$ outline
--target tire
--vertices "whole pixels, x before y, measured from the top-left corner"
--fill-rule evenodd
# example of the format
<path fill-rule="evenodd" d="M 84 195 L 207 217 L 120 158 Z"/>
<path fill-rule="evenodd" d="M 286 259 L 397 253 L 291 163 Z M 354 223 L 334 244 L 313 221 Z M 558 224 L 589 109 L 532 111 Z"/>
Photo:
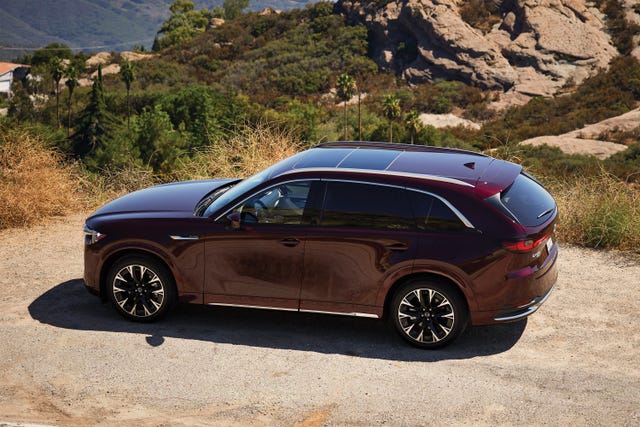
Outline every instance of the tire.
<path fill-rule="evenodd" d="M 107 289 L 109 298 L 119 313 L 127 319 L 140 322 L 150 322 L 162 318 L 176 302 L 176 290 L 173 277 L 165 266 L 154 259 L 140 255 L 122 257 L 110 268 L 107 278 Z"/>
<path fill-rule="evenodd" d="M 468 314 L 464 299 L 457 290 L 450 285 L 426 280 L 415 280 L 404 285 L 397 290 L 391 302 L 390 319 L 396 330 L 404 340 L 417 347 L 428 349 L 440 348 L 452 342 L 465 330 L 468 320 Z"/>

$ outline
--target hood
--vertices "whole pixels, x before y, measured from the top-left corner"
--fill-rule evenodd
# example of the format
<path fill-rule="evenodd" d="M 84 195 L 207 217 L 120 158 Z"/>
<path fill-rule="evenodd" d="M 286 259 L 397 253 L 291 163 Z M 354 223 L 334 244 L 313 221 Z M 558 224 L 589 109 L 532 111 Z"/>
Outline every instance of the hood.
<path fill-rule="evenodd" d="M 192 213 L 197 203 L 209 193 L 230 182 L 237 181 L 233 179 L 218 179 L 216 180 L 202 180 L 170 183 L 156 186 L 133 192 L 107 203 L 92 214 L 90 218 L 106 215 L 132 213 L 185 212 Z"/>

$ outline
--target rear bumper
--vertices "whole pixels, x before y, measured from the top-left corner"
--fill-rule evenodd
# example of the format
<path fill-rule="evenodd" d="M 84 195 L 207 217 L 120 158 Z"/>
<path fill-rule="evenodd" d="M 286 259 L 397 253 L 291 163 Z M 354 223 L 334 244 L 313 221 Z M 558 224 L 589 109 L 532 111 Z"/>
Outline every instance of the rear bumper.
<path fill-rule="evenodd" d="M 536 312 L 549 297 L 554 289 L 558 276 L 557 262 L 558 256 L 558 247 L 556 243 L 541 268 L 525 268 L 509 274 L 506 279 L 499 287 L 500 291 L 496 298 L 501 302 L 495 305 L 493 309 L 470 311 L 472 325 L 483 325 L 518 321 Z"/>
<path fill-rule="evenodd" d="M 555 283 L 544 296 L 533 298 L 532 301 L 527 304 L 509 309 L 501 310 L 493 320 L 497 322 L 507 322 L 516 321 L 526 317 L 532 314 L 547 300 L 555 286 Z"/>

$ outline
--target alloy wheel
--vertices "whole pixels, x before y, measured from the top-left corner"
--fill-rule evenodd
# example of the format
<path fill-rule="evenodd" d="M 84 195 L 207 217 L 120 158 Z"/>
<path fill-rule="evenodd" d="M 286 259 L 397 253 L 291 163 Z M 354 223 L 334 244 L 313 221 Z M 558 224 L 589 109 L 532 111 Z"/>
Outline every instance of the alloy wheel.
<path fill-rule="evenodd" d="M 446 296 L 436 290 L 428 288 L 418 288 L 410 291 L 404 295 L 397 309 L 398 324 L 406 336 L 408 338 L 418 343 L 437 343 L 448 337 L 454 328 L 456 322 L 453 305 Z"/>
<path fill-rule="evenodd" d="M 130 264 L 120 269 L 115 275 L 112 284 L 112 290 L 114 301 L 120 308 L 124 312 L 132 316 L 140 318 L 146 318 L 154 315 L 162 308 L 165 297 L 165 287 L 158 274 L 151 269 L 143 265 L 137 264 Z"/>

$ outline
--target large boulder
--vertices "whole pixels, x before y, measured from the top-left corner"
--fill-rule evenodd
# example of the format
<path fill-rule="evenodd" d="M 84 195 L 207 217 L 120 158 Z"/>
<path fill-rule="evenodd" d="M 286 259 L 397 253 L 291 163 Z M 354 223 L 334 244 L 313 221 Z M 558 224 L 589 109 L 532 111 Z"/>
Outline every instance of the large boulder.
<path fill-rule="evenodd" d="M 610 60 L 618 54 L 605 30 L 604 18 L 599 11 L 588 6 L 584 0 L 493 0 L 502 19 L 487 33 L 475 28 L 463 20 L 460 11 L 463 0 L 404 0 L 392 1 L 383 6 L 377 1 L 338 0 L 337 7 L 351 23 L 363 23 L 370 31 L 374 58 L 383 69 L 395 71 L 413 83 L 426 82 L 441 78 L 460 80 L 483 88 L 516 92 L 532 96 L 550 96 L 569 83 L 579 83 L 602 68 L 606 68 Z"/>

